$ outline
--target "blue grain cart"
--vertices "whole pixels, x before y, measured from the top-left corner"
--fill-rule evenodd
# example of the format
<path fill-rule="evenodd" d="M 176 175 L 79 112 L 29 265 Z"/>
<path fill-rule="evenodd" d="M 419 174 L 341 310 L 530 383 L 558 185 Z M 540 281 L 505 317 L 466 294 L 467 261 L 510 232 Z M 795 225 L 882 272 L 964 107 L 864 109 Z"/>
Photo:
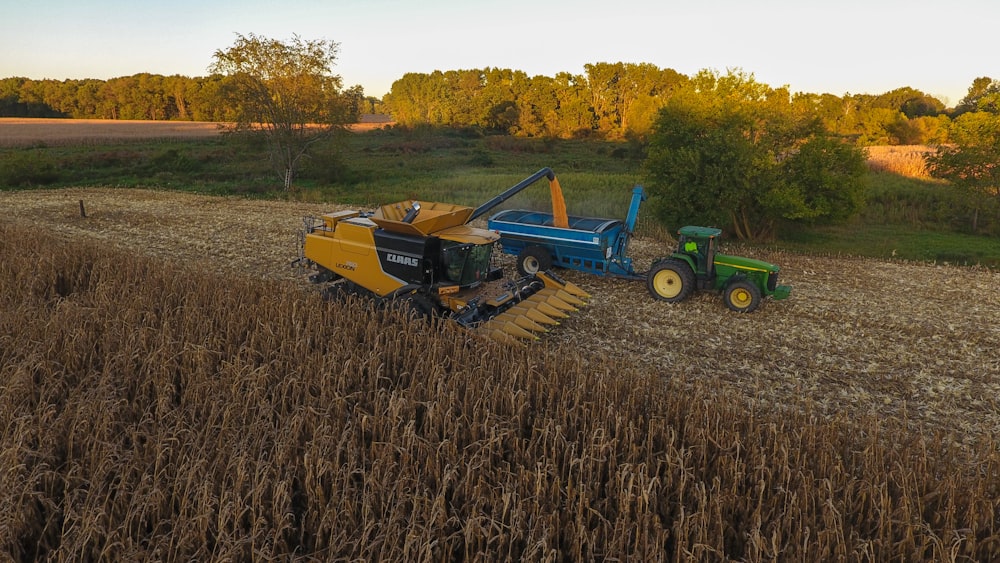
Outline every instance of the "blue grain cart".
<path fill-rule="evenodd" d="M 503 252 L 517 256 L 517 269 L 525 275 L 539 271 L 544 271 L 554 266 L 578 270 L 597 275 L 608 275 L 633 279 L 644 279 L 644 276 L 636 273 L 631 259 L 627 254 L 629 240 L 634 231 L 640 205 L 647 198 L 642 186 L 635 186 L 626 220 L 568 216 L 568 228 L 555 227 L 553 213 L 513 209 L 499 212 L 489 218 L 488 228 L 500 233 Z"/>

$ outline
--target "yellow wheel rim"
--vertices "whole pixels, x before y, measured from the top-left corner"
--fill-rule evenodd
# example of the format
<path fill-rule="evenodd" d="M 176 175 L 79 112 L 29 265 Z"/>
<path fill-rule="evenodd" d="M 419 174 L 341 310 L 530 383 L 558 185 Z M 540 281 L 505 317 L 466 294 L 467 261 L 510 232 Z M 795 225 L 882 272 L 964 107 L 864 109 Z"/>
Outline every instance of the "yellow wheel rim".
<path fill-rule="evenodd" d="M 674 298 L 680 293 L 683 288 L 683 283 L 679 274 L 673 270 L 665 269 L 655 274 L 653 278 L 653 287 L 657 294 L 666 299 Z"/>
<path fill-rule="evenodd" d="M 540 264 L 537 258 L 532 256 L 528 256 L 522 261 L 522 266 L 526 274 L 536 274 L 540 269 Z"/>
<path fill-rule="evenodd" d="M 733 305 L 741 309 L 750 306 L 752 299 L 752 295 L 747 289 L 740 287 L 733 289 L 730 293 L 730 300 Z"/>

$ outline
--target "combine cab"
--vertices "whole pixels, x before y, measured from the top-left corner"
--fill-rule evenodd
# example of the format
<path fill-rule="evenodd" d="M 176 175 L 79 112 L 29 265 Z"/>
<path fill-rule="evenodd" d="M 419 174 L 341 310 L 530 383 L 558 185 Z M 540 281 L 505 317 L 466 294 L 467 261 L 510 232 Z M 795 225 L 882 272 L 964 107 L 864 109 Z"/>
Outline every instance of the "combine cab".
<path fill-rule="evenodd" d="M 504 280 L 502 270 L 493 264 L 493 247 L 500 237 L 496 233 L 467 225 L 477 210 L 470 207 L 432 202 L 403 201 L 380 207 L 372 212 L 342 211 L 307 220 L 301 261 L 316 269 L 310 281 L 329 284 L 325 291 L 332 296 L 347 294 L 367 296 L 383 303 L 407 309 L 417 315 L 449 318 L 467 327 L 485 330 L 495 339 L 535 339 L 582 306 L 589 294 L 545 271 L 512 280 Z"/>

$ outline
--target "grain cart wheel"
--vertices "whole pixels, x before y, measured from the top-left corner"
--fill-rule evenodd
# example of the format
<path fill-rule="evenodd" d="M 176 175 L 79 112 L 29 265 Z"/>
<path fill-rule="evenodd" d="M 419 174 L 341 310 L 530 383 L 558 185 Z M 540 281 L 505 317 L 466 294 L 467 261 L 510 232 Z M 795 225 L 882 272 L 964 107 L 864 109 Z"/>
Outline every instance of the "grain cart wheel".
<path fill-rule="evenodd" d="M 725 289 L 723 293 L 723 298 L 728 308 L 734 311 L 742 313 L 748 313 L 757 309 L 761 302 L 761 294 L 759 288 L 754 284 L 744 279 L 739 279 L 730 283 Z"/>
<path fill-rule="evenodd" d="M 527 246 L 519 252 L 517 259 L 517 270 L 523 275 L 534 275 L 542 271 L 548 271 L 552 266 L 552 261 L 551 256 L 547 250 L 538 246 Z"/>
<path fill-rule="evenodd" d="M 694 274 L 689 265 L 682 261 L 675 259 L 668 259 L 656 262 L 647 274 L 647 289 L 654 298 L 669 302 L 677 302 L 683 300 L 693 291 L 695 284 Z"/>

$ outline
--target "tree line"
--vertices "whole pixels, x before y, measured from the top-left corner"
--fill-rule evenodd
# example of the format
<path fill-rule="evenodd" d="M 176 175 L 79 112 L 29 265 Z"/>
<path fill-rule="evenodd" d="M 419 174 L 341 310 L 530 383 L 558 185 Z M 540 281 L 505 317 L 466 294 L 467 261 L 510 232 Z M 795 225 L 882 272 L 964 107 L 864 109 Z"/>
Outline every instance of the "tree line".
<path fill-rule="evenodd" d="M 606 138 L 645 137 L 654 127 L 660 110 L 674 97 L 689 90 L 697 90 L 709 77 L 721 74 L 708 68 L 692 76 L 646 64 L 618 63 L 586 64 L 584 74 L 559 73 L 554 77 L 528 75 L 521 71 L 494 68 L 410 73 L 397 80 L 383 100 L 397 122 L 404 125 L 475 126 L 491 131 L 527 136 L 579 137 L 596 135 Z M 802 112 L 817 118 L 827 132 L 855 141 L 859 145 L 906 144 L 940 144 L 950 142 L 956 121 L 964 115 L 977 113 L 1000 114 L 1000 82 L 984 76 L 973 81 L 967 96 L 951 109 L 940 100 L 912 87 L 902 87 L 879 95 L 792 93 L 787 87 L 769 88 L 773 97 L 785 97 Z M 737 69 L 726 72 L 730 76 L 754 76 Z M 976 127 L 965 123 L 964 129 Z"/>
<path fill-rule="evenodd" d="M 585 74 L 559 73 L 555 76 L 530 76 L 519 70 L 494 68 L 408 73 L 396 80 L 384 98 L 365 97 L 360 85 L 344 90 L 356 113 L 386 113 L 402 126 L 476 127 L 488 132 L 530 137 L 588 138 L 644 138 L 653 128 L 659 112 L 677 93 L 696 88 L 709 69 L 691 76 L 645 63 L 614 63 L 585 64 Z M 167 76 L 144 73 L 105 80 L 36 80 L 20 77 L 0 79 L 0 116 L 162 120 L 233 121 L 239 117 L 239 105 L 227 93 L 236 77 L 217 73 L 205 77 Z M 972 83 L 966 97 L 950 109 L 939 99 L 911 87 L 902 87 L 879 95 L 792 93 L 785 87 L 771 88 L 773 96 L 784 96 L 801 111 L 816 117 L 828 132 L 853 141 L 860 146 L 891 144 L 944 144 L 978 129 L 983 119 L 993 119 L 1000 114 L 1000 81 L 981 76 Z"/>
<path fill-rule="evenodd" d="M 238 87 L 239 76 L 216 73 L 202 77 L 140 73 L 135 75 L 102 80 L 97 79 L 37 80 L 21 77 L 0 78 L 0 117 L 34 117 L 129 120 L 172 120 L 232 122 L 238 120 L 241 111 L 239 102 L 233 99 L 230 93 Z M 357 113 L 375 113 L 380 102 L 374 98 L 365 99 L 360 85 L 342 91 Z"/>

